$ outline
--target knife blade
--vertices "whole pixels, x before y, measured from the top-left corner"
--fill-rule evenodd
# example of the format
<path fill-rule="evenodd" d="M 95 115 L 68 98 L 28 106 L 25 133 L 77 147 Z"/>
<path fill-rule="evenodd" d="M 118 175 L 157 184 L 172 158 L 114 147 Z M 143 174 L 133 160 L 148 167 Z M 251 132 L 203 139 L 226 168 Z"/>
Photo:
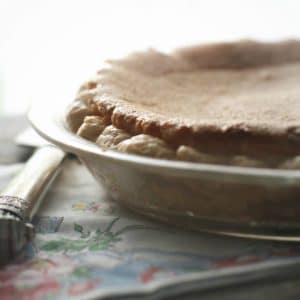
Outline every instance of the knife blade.
<path fill-rule="evenodd" d="M 4 189 L 0 194 L 0 264 L 5 264 L 9 262 L 19 253 L 26 243 L 34 238 L 34 227 L 31 221 L 39 206 L 47 189 L 60 170 L 66 153 L 55 146 L 50 144 L 37 135 L 32 129 L 27 129 L 16 137 L 15 141 L 19 145 L 37 147 L 30 159 L 25 164 L 23 168 Z"/>

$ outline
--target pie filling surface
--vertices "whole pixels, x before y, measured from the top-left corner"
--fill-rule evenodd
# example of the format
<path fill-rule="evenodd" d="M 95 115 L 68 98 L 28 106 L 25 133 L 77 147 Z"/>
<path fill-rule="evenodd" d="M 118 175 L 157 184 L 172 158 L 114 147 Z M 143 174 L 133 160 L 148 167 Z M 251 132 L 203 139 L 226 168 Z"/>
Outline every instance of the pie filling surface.
<path fill-rule="evenodd" d="M 99 71 L 94 78 L 82 85 L 68 113 L 67 119 L 71 129 L 79 135 L 95 142 L 102 147 L 152 157 L 210 163 L 257 167 L 269 167 L 296 168 L 300 167 L 300 97 L 300 42 L 291 40 L 275 43 L 261 43 L 250 41 L 199 46 L 180 49 L 168 55 L 152 50 L 134 54 L 123 59 L 108 62 L 108 67 Z"/>

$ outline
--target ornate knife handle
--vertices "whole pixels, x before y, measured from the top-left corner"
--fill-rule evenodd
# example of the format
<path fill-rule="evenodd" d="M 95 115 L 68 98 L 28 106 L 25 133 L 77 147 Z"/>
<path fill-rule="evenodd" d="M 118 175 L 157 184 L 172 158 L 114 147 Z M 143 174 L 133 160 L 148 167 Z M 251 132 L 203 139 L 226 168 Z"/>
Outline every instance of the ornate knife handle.
<path fill-rule="evenodd" d="M 17 197 L 11 196 L 0 196 L 0 210 L 10 213 L 15 216 L 23 220 L 27 219 L 26 216 L 26 211 L 27 211 L 30 204 L 28 200 Z"/>
<path fill-rule="evenodd" d="M 7 186 L 0 195 L 0 264 L 5 263 L 7 259 L 12 258 L 24 246 L 26 242 L 34 237 L 34 227 L 30 222 L 41 202 L 41 200 L 49 185 L 58 173 L 62 164 L 62 162 L 66 154 L 55 146 L 48 145 L 37 149 L 21 171 Z"/>

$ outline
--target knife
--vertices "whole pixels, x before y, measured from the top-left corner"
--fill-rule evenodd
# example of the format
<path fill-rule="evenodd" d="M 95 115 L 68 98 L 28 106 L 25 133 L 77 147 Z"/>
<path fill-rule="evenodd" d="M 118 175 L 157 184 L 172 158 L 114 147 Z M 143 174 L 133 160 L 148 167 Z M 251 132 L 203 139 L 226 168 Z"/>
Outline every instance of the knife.
<path fill-rule="evenodd" d="M 39 206 L 47 189 L 60 170 L 66 153 L 55 146 L 50 144 L 40 137 L 30 128 L 18 135 L 15 140 L 18 145 L 29 146 L 37 148 L 29 160 L 25 164 L 22 170 L 12 180 L 0 194 L 0 265 L 6 264 L 16 257 L 25 245 L 34 238 L 35 234 L 34 227 L 31 221 Z"/>

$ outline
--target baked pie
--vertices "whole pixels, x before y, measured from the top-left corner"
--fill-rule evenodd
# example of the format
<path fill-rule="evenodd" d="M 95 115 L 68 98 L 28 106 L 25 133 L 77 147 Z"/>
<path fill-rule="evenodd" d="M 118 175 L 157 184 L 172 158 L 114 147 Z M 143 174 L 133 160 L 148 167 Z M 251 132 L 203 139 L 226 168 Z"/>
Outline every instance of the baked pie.
<path fill-rule="evenodd" d="M 179 49 L 168 55 L 152 50 L 133 54 L 123 59 L 108 61 L 108 66 L 97 72 L 94 78 L 82 85 L 68 112 L 67 119 L 71 130 L 84 138 L 94 142 L 103 148 L 152 157 L 197 162 L 256 167 L 263 167 L 296 169 L 300 167 L 300 41 L 290 40 L 274 43 L 265 43 L 250 41 L 204 45 Z"/>

